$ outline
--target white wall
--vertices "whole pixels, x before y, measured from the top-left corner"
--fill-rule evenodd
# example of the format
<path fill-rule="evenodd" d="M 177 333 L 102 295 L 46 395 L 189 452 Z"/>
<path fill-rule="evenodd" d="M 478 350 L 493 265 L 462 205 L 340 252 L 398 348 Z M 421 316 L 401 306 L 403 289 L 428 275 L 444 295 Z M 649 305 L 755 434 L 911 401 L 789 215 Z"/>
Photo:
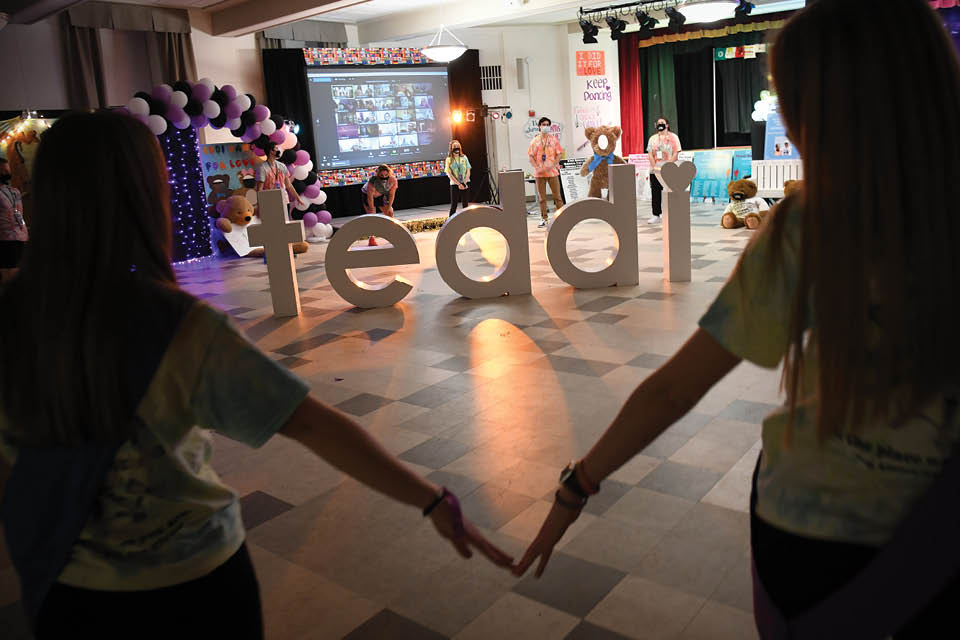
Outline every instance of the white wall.
<path fill-rule="evenodd" d="M 198 78 L 208 77 L 217 85 L 231 84 L 240 92 L 253 94 L 259 100 L 266 100 L 260 56 L 254 34 L 234 37 L 216 37 L 195 28 L 191 33 L 197 65 Z M 208 127 L 204 131 L 205 143 L 235 142 L 228 129 L 214 130 Z"/>
<path fill-rule="evenodd" d="M 55 19 L 49 19 L 30 25 L 10 24 L 0 31 L 0 59 L 2 63 L 4 77 L 0 85 L 0 111 L 13 110 L 19 111 L 25 108 L 35 109 L 41 113 L 45 109 L 66 109 L 68 105 L 65 74 L 57 23 Z"/>

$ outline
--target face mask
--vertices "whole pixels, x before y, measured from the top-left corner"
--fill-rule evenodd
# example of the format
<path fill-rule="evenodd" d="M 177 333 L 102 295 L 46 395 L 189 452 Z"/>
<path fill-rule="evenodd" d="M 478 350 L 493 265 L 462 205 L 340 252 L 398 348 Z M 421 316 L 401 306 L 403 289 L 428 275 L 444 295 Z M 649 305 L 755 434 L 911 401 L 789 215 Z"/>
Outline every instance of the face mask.
<path fill-rule="evenodd" d="M 543 133 L 549 133 L 552 126 L 548 125 L 543 125 L 541 126 L 540 127 L 540 131 Z"/>
<path fill-rule="evenodd" d="M 458 154 L 461 152 L 460 148 L 456 147 L 454 148 L 453 149 L 453 153 Z"/>
<path fill-rule="evenodd" d="M 660 124 L 657 124 L 657 128 L 659 131 L 663 131 L 666 129 L 666 125 L 662 123 L 658 123 Z"/>
<path fill-rule="evenodd" d="M 11 175 L 9 174 L 3 174 L 5 175 L 0 175 L 0 184 L 9 184 L 11 180 Z"/>

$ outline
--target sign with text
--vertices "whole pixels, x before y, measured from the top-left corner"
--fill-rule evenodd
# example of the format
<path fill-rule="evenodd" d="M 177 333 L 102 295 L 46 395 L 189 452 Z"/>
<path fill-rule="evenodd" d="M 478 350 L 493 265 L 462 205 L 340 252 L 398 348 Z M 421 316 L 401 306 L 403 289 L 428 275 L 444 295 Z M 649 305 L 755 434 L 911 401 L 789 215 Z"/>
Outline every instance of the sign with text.
<path fill-rule="evenodd" d="M 211 217 L 219 217 L 215 212 L 215 205 L 220 200 L 245 191 L 244 181 L 254 178 L 256 167 L 262 162 L 250 149 L 250 145 L 241 143 L 229 143 L 225 144 L 210 144 L 200 145 L 200 159 L 208 211 Z"/>
<path fill-rule="evenodd" d="M 605 74 L 605 51 L 576 51 L 576 76 L 601 76 Z"/>
<path fill-rule="evenodd" d="M 766 126 L 764 154 L 764 160 L 785 160 L 789 159 L 793 160 L 800 159 L 799 154 L 793 144 L 787 136 L 785 125 L 782 121 L 777 111 L 772 111 L 768 116 Z"/>
<path fill-rule="evenodd" d="M 589 190 L 589 177 L 584 177 L 580 175 L 581 167 L 589 161 L 585 158 L 578 158 L 574 159 L 560 160 L 560 180 L 564 195 L 565 202 L 571 202 L 585 198 Z"/>

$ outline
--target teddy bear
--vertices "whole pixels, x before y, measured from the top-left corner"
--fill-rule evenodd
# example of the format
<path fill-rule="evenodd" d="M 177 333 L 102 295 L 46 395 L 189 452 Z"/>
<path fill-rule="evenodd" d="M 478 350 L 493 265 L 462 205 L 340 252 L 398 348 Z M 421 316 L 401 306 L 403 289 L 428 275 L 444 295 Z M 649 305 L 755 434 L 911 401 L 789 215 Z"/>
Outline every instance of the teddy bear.
<path fill-rule="evenodd" d="M 621 135 L 621 127 L 600 126 L 586 128 L 584 132 L 592 147 L 594 155 L 590 163 L 583 166 L 581 170 L 581 176 L 585 177 L 592 172 L 588 195 L 588 197 L 602 197 L 602 190 L 609 187 L 609 164 L 624 164 L 624 159 L 613 152 Z M 601 141 L 606 143 L 601 147 Z"/>
<path fill-rule="evenodd" d="M 207 182 L 210 189 L 210 193 L 206 199 L 209 205 L 208 214 L 213 218 L 219 218 L 219 214 L 216 207 L 218 202 L 231 196 L 232 195 L 229 184 L 230 180 L 228 174 L 215 174 L 207 177 Z"/>
<path fill-rule="evenodd" d="M 254 212 L 254 208 L 247 198 L 241 195 L 232 195 L 218 202 L 216 207 L 220 216 L 215 222 L 215 228 L 221 237 L 217 237 L 217 246 L 224 255 L 238 255 L 242 257 L 260 257 L 264 255 L 264 247 L 250 247 L 248 235 L 248 224 L 260 222 Z M 308 244 L 304 242 L 291 243 L 295 254 L 305 253 L 308 249 Z"/>
<path fill-rule="evenodd" d="M 800 180 L 788 180 L 784 182 L 783 188 L 785 197 L 789 197 L 793 195 L 798 194 L 802 191 L 803 186 L 803 182 Z"/>
<path fill-rule="evenodd" d="M 238 195 L 246 197 L 256 209 L 257 205 L 256 178 L 255 172 L 250 169 L 245 169 L 238 172 L 237 176 L 241 186 L 232 192 L 232 195 Z"/>
<path fill-rule="evenodd" d="M 728 184 L 727 191 L 731 199 L 722 216 L 721 223 L 724 228 L 733 229 L 745 226 L 750 229 L 755 229 L 759 227 L 769 209 L 769 205 L 761 198 L 756 197 L 758 189 L 756 183 L 748 179 L 740 179 Z"/>

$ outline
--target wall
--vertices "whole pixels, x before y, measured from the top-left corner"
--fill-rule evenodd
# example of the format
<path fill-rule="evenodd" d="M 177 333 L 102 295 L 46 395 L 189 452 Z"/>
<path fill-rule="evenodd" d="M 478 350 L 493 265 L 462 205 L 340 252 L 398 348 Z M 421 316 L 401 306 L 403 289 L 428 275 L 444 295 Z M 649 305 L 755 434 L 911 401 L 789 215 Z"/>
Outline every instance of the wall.
<path fill-rule="evenodd" d="M 0 92 L 0 111 L 20 111 L 28 107 L 42 113 L 44 109 L 65 109 L 68 105 L 67 90 L 57 23 L 55 19 L 49 19 L 30 25 L 9 24 L 0 33 L 0 58 L 3 62 L 4 78 Z"/>
<path fill-rule="evenodd" d="M 234 37 L 219 37 L 210 35 L 195 27 L 191 33 L 197 65 L 198 78 L 208 77 L 217 85 L 231 84 L 243 93 L 250 93 L 256 97 L 258 101 L 265 100 L 265 93 L 260 55 L 254 34 Z M 203 132 L 204 142 L 209 143 L 229 142 L 235 140 L 227 129 L 215 130 L 208 127 Z"/>

